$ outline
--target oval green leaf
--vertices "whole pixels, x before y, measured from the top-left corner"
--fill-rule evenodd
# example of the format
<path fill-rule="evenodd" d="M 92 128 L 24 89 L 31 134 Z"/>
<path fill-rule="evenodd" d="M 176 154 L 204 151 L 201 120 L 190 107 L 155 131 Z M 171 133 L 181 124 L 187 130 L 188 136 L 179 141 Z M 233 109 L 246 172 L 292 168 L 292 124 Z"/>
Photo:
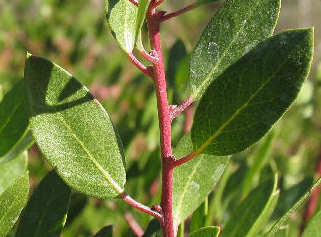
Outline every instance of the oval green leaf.
<path fill-rule="evenodd" d="M 174 224 L 177 226 L 196 210 L 198 206 L 202 203 L 214 187 L 224 171 L 229 160 L 229 157 L 220 157 L 206 154 L 204 155 L 200 155 L 192 160 L 174 169 L 173 180 L 173 216 Z M 176 157 L 182 157 L 190 153 L 192 149 L 192 144 L 190 136 L 190 132 L 182 138 L 174 152 Z"/>
<path fill-rule="evenodd" d="M 62 230 L 66 220 L 71 194 L 71 190 L 53 170 L 41 181 L 41 182 L 36 189 L 30 198 L 24 211 L 21 217 L 16 235 L 16 237 L 58 237 Z"/>
<path fill-rule="evenodd" d="M 25 66 L 25 77 L 28 103 L 30 115 L 30 122 L 32 131 L 37 144 L 41 151 L 49 162 L 70 186 L 83 193 L 100 198 L 112 198 L 122 193 L 125 181 L 125 172 L 122 147 L 118 134 L 115 129 L 113 124 L 105 110 L 83 85 L 79 82 L 71 75 L 57 65 L 43 58 L 28 55 Z"/>
<path fill-rule="evenodd" d="M 266 0 L 262 1 L 254 0 L 227 0 L 224 4 L 213 17 L 205 29 L 195 49 L 191 56 L 190 63 L 190 72 L 189 83 L 190 93 L 194 99 L 199 99 L 204 93 L 209 84 L 214 80 L 228 67 L 235 62 L 261 41 L 267 38 L 273 33 L 279 14 L 281 2 L 280 0 Z"/>
<path fill-rule="evenodd" d="M 219 235 L 220 229 L 221 228 L 212 226 L 210 227 L 204 227 L 200 229 L 199 229 L 191 234 L 187 236 L 190 237 L 217 237 Z"/>
<path fill-rule="evenodd" d="M 137 6 L 136 6 L 128 0 L 105 0 L 105 4 L 107 21 L 109 25 L 111 31 L 114 37 L 122 49 L 127 53 L 131 53 L 134 48 L 135 44 L 136 37 L 139 32 L 135 33 L 138 26 L 136 26 L 137 10 Z"/>
<path fill-rule="evenodd" d="M 261 43 L 255 48 L 230 67 L 214 81 L 211 84 L 202 98 L 196 110 L 191 133 L 194 147 L 196 153 L 202 153 L 220 155 L 228 155 L 241 151 L 260 139 L 285 112 L 295 99 L 302 85 L 308 74 L 311 64 L 313 52 L 313 29 L 288 30 Z"/>
<path fill-rule="evenodd" d="M 250 237 L 257 236 L 258 233 L 267 221 L 275 207 L 279 196 L 279 191 L 276 190 L 277 186 L 277 177 L 276 177 L 267 181 L 251 192 L 245 200 L 240 203 L 232 213 L 222 233 L 221 237 Z"/>
<path fill-rule="evenodd" d="M 27 169 L 27 152 L 23 152 L 15 158 L 11 160 L 4 162 L 0 161 L 0 194 L 2 193 L 24 174 Z"/>
<path fill-rule="evenodd" d="M 307 227 L 304 231 L 302 235 L 302 237 L 321 237 L 321 230 L 320 232 L 321 226 L 321 210 L 319 210 L 317 214 L 309 221 L 309 223 Z"/>
<path fill-rule="evenodd" d="M 7 93 L 3 99 L 0 104 L 0 158 L 4 155 L 26 134 L 29 123 L 28 119 L 28 115 L 25 97 L 24 81 L 22 80 L 17 84 Z"/>
<path fill-rule="evenodd" d="M 5 237 L 9 232 L 18 219 L 22 210 L 26 204 L 29 192 L 29 177 L 27 171 L 23 176 L 18 179 L 15 183 L 4 191 L 0 196 L 0 237 Z"/>

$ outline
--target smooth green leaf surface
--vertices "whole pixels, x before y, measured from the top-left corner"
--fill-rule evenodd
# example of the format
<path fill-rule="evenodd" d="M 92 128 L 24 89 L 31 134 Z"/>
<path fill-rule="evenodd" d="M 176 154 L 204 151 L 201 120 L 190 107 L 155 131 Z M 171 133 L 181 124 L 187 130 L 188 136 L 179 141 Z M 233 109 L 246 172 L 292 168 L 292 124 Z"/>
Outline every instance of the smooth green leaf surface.
<path fill-rule="evenodd" d="M 304 231 L 302 235 L 302 237 L 321 237 L 321 230 L 320 232 L 321 226 L 321 210 L 319 210 L 315 216 L 310 220 L 308 225 L 306 229 Z"/>
<path fill-rule="evenodd" d="M 58 237 L 62 230 L 66 220 L 70 200 L 71 190 L 53 170 L 41 181 L 41 182 L 36 189 L 30 198 L 20 220 L 17 232 L 15 237 Z"/>
<path fill-rule="evenodd" d="M 219 1 L 220 0 L 197 0 L 195 3 L 195 5 L 199 6 L 200 5 L 206 4 Z"/>
<path fill-rule="evenodd" d="M 3 99 L 0 104 L 0 158 L 4 155 L 22 138 L 27 131 L 28 125 L 29 125 L 27 108 L 26 103 L 25 96 L 24 83 L 22 79 L 18 84 L 17 84 L 7 93 Z"/>
<path fill-rule="evenodd" d="M 141 33 L 141 29 L 143 25 L 147 11 L 149 6 L 150 0 L 140 0 L 139 3 L 137 13 L 136 25 L 135 32 L 135 42 L 139 41 L 140 46 L 141 44 L 141 39 L 139 39 Z"/>
<path fill-rule="evenodd" d="M 113 230 L 113 226 L 107 226 L 103 228 L 99 231 L 99 232 L 94 235 L 94 237 L 112 237 Z"/>
<path fill-rule="evenodd" d="M 211 84 L 202 98 L 195 112 L 194 121 L 191 132 L 194 148 L 197 153 L 202 153 L 220 155 L 228 155 L 241 151 L 260 139 L 285 112 L 295 99 L 302 85 L 308 74 L 311 64 L 313 52 L 313 29 L 289 30 L 270 38 L 261 43 L 229 68 L 214 81 Z"/>
<path fill-rule="evenodd" d="M 235 62 L 260 42 L 272 34 L 277 21 L 280 9 L 280 0 L 266 0 L 262 1 L 254 0 L 227 0 L 224 4 L 209 22 L 191 56 L 190 65 L 190 74 L 189 83 L 190 93 L 194 99 L 199 99 L 204 93 L 209 84 L 214 80 L 228 67 Z"/>
<path fill-rule="evenodd" d="M 46 59 L 34 56 L 28 56 L 25 68 L 25 74 L 27 97 L 30 114 L 30 123 L 33 134 L 39 148 L 49 162 L 70 186 L 79 191 L 98 198 L 112 198 L 122 193 L 125 181 L 125 172 L 122 148 L 118 134 L 115 129 L 113 124 L 108 115 L 101 105 L 93 97 L 86 88 L 71 75 L 60 67 Z"/>
<path fill-rule="evenodd" d="M 177 225 L 186 219 L 189 215 L 193 213 L 196 209 L 205 199 L 214 187 L 224 171 L 229 160 L 229 157 L 221 157 L 210 155 L 199 155 L 199 156 L 184 164 L 175 168 L 173 176 L 173 217 L 175 225 Z M 174 152 L 175 156 L 178 158 L 182 157 L 190 153 L 192 149 L 192 145 L 190 136 L 190 132 L 182 138 Z"/>
<path fill-rule="evenodd" d="M 159 223 L 159 220 L 156 219 L 152 219 L 149 223 L 143 236 L 141 237 L 160 237 L 162 236 L 161 231 L 161 227 Z"/>
<path fill-rule="evenodd" d="M 106 14 L 107 20 L 111 31 L 116 40 L 122 49 L 127 53 L 131 53 L 135 45 L 136 38 L 138 31 L 136 35 L 136 30 L 139 26 L 136 26 L 137 8 L 134 4 L 129 1 L 119 0 L 105 0 Z"/>
<path fill-rule="evenodd" d="M 4 191 L 0 196 L 0 237 L 5 237 L 9 232 L 13 225 L 16 223 L 23 208 L 26 205 L 29 192 L 29 177 L 27 171 L 23 176 L 18 179 L 15 183 Z"/>
<path fill-rule="evenodd" d="M 24 174 L 27 168 L 27 152 L 24 152 L 19 155 L 15 158 L 9 161 L 3 162 L 0 161 L 0 194 L 4 192 L 5 189 L 9 187 L 18 179 Z"/>
<path fill-rule="evenodd" d="M 221 236 L 224 237 L 245 237 L 256 236 L 271 214 L 277 202 L 279 194 L 276 190 L 277 186 L 277 176 L 273 179 L 267 181 L 251 192 L 245 200 L 240 203 L 232 213 L 230 218 L 225 226 Z"/>
<path fill-rule="evenodd" d="M 219 235 L 220 229 L 219 227 L 214 227 L 210 226 L 212 227 L 204 227 L 196 231 L 189 235 L 187 236 L 190 237 L 217 237 Z"/>

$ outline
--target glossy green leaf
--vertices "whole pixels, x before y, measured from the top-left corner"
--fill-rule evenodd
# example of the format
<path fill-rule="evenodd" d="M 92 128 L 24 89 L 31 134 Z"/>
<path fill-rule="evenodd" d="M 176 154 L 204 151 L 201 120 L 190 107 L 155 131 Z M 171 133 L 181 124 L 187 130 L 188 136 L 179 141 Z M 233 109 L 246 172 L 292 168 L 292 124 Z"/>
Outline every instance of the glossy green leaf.
<path fill-rule="evenodd" d="M 86 88 L 71 75 L 67 72 L 55 64 L 45 59 L 34 56 L 28 56 L 25 67 L 25 74 L 27 97 L 30 114 L 30 123 L 33 134 L 39 148 L 49 162 L 70 186 L 79 191 L 98 198 L 112 198 L 122 193 L 125 181 L 125 172 L 122 148 L 118 134 L 115 129 L 113 124 L 108 115 L 101 105 L 93 97 Z"/>
<path fill-rule="evenodd" d="M 203 33 L 195 49 L 191 56 L 190 65 L 190 74 L 189 83 L 190 93 L 194 99 L 199 99 L 204 93 L 209 84 L 219 76 L 224 70 L 235 62 L 260 42 L 272 34 L 277 21 L 280 9 L 280 0 L 267 0 L 263 1 L 251 0 L 228 0 L 219 10 L 210 21 Z"/>
<path fill-rule="evenodd" d="M 36 189 L 30 198 L 24 211 L 21 217 L 16 235 L 16 237 L 58 237 L 62 230 L 66 220 L 70 200 L 71 190 L 53 170 L 41 181 L 41 182 Z"/>
<path fill-rule="evenodd" d="M 27 171 L 23 176 L 18 179 L 15 183 L 4 191 L 0 196 L 0 237 L 5 237 L 9 232 L 18 219 L 21 212 L 25 205 L 26 205 L 29 192 L 29 177 Z"/>
<path fill-rule="evenodd" d="M 0 158 L 4 155 L 22 138 L 27 131 L 28 125 L 29 125 L 27 108 L 26 103 L 25 96 L 24 83 L 22 79 L 18 84 L 17 84 L 7 93 L 3 99 L 0 104 Z"/>
<path fill-rule="evenodd" d="M 143 25 L 147 11 L 149 6 L 150 0 L 140 0 L 138 5 L 137 16 L 136 22 L 135 37 L 135 42 L 139 41 L 140 43 L 141 39 L 139 39 L 141 33 L 141 29 Z"/>
<path fill-rule="evenodd" d="M 278 199 L 279 193 L 276 189 L 277 187 L 277 176 L 273 179 L 267 181 L 251 192 L 245 200 L 240 203 L 232 213 L 230 218 L 225 226 L 221 236 L 224 237 L 249 237 L 256 236 L 261 229 L 272 213 L 276 204 Z"/>
<path fill-rule="evenodd" d="M 198 206 L 202 203 L 217 183 L 222 174 L 225 169 L 229 159 L 228 157 L 221 157 L 210 155 L 199 155 L 199 156 L 188 162 L 174 169 L 173 180 L 173 215 L 174 223 L 176 226 L 194 212 Z M 190 153 L 192 149 L 192 145 L 190 136 L 190 132 L 182 138 L 174 152 L 175 156 L 178 158 L 182 157 Z"/>
<path fill-rule="evenodd" d="M 233 154 L 246 148 L 261 138 L 271 127 L 285 112 L 294 101 L 302 85 L 308 74 L 311 64 L 313 52 L 313 29 L 290 30 L 277 35 L 261 43 L 229 68 L 214 81 L 211 84 L 202 98 L 195 112 L 194 121 L 192 128 L 192 140 L 196 153 L 201 153 L 221 155 Z"/>
<path fill-rule="evenodd" d="M 103 228 L 100 231 L 94 235 L 94 237 L 112 237 L 113 231 L 113 226 L 107 226 Z"/>
<path fill-rule="evenodd" d="M 18 179 L 24 174 L 27 168 L 27 152 L 24 152 L 19 155 L 15 158 L 11 160 L 4 162 L 0 161 L 0 194 L 4 192 L 5 189 L 9 187 Z"/>
<path fill-rule="evenodd" d="M 308 225 L 306 229 L 304 231 L 302 235 L 302 237 L 321 237 L 321 230 L 320 232 L 321 226 L 321 211 L 320 209 L 314 217 L 310 220 Z"/>
<path fill-rule="evenodd" d="M 134 48 L 135 44 L 136 37 L 138 33 L 136 35 L 136 30 L 139 26 L 136 26 L 137 8 L 134 4 L 129 1 L 119 0 L 105 0 L 106 11 L 106 15 L 109 26 L 112 33 L 118 43 L 123 50 L 128 53 L 131 53 Z"/>
<path fill-rule="evenodd" d="M 189 235 L 187 236 L 190 237 L 217 237 L 219 235 L 220 229 L 219 227 L 215 227 L 211 226 L 212 227 L 204 227 L 196 231 Z"/>
<path fill-rule="evenodd" d="M 280 228 L 283 224 L 295 210 L 297 210 L 307 199 L 315 189 L 317 187 L 321 184 L 321 178 L 319 178 L 305 194 L 288 210 L 277 222 L 273 225 L 265 236 L 266 237 L 273 237 L 278 232 Z"/>

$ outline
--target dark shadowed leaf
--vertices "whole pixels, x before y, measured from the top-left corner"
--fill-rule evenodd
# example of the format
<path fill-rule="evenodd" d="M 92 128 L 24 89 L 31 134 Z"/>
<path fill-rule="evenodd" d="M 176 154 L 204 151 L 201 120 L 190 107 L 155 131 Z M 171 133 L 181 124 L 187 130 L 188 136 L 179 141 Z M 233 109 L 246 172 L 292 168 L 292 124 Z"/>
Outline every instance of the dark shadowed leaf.
<path fill-rule="evenodd" d="M 219 227 L 214 227 L 210 226 L 212 227 L 204 227 L 196 231 L 189 235 L 187 236 L 190 237 L 217 237 L 219 235 L 220 229 Z"/>
<path fill-rule="evenodd" d="M 22 80 L 17 84 L 7 93 L 3 99 L 0 104 L 0 157 L 6 154 L 19 140 L 26 134 L 29 123 L 28 119 L 28 115 L 25 97 L 24 81 Z"/>
<path fill-rule="evenodd" d="M 280 0 L 267 0 L 263 1 L 251 0 L 228 0 L 213 17 L 205 29 L 191 57 L 190 64 L 190 69 L 189 88 L 193 98 L 198 99 L 203 95 L 206 89 L 212 81 L 216 79 L 225 69 L 240 58 L 260 42 L 272 34 L 276 24 L 280 9 Z"/>
<path fill-rule="evenodd" d="M 12 227 L 17 221 L 22 210 L 26 204 L 29 192 L 29 176 L 27 171 L 22 177 L 18 179 L 15 183 L 4 191 L 0 196 L 0 237 L 5 237 L 9 232 Z"/>
<path fill-rule="evenodd" d="M 50 163 L 69 185 L 79 191 L 98 198 L 112 198 L 122 193 L 125 181 L 125 172 L 122 147 L 117 133 L 111 120 L 106 112 L 96 99 L 94 99 L 87 89 L 70 74 L 55 64 L 43 58 L 32 56 L 28 56 L 26 61 L 25 74 L 27 97 L 30 115 L 30 122 L 32 131 L 37 144 L 41 151 Z"/>
<path fill-rule="evenodd" d="M 159 222 L 159 220 L 155 219 L 154 219 L 150 221 L 143 236 L 141 237 L 161 237 L 161 228 Z"/>
<path fill-rule="evenodd" d="M 221 155 L 233 154 L 246 148 L 261 138 L 271 127 L 285 112 L 294 101 L 302 85 L 308 74 L 312 60 L 313 50 L 313 29 L 288 30 L 271 38 L 261 43 L 229 68 L 214 81 L 211 84 L 202 98 L 196 110 L 192 130 L 192 139 L 194 147 L 196 153 L 201 153 Z"/>
<path fill-rule="evenodd" d="M 36 189 L 30 198 L 20 220 L 17 232 L 16 237 L 58 237 L 63 229 L 67 216 L 70 199 L 71 190 L 53 170 L 41 181 L 41 182 Z"/>
<path fill-rule="evenodd" d="M 229 160 L 229 157 L 221 157 L 210 155 L 199 155 L 199 156 L 188 162 L 174 169 L 173 182 L 173 217 L 175 225 L 177 225 L 184 220 L 197 209 L 197 208 L 205 199 L 218 181 L 226 167 Z M 192 149 L 192 145 L 190 136 L 190 132 L 182 138 L 174 152 L 175 156 L 178 158 L 182 157 L 190 153 Z"/>
<path fill-rule="evenodd" d="M 113 226 L 107 226 L 103 228 L 100 231 L 94 235 L 94 237 L 112 237 L 113 231 Z"/>

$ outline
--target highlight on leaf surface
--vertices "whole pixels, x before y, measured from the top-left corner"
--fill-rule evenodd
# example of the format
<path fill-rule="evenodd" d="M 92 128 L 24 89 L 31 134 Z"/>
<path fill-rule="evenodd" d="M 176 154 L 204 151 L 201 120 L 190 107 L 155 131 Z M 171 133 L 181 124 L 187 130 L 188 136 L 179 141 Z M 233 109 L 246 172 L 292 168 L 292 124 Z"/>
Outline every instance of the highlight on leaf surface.
<path fill-rule="evenodd" d="M 34 138 L 39 148 L 48 161 L 65 181 L 69 185 L 79 191 L 88 195 L 100 198 L 113 198 L 122 193 L 126 178 L 124 164 L 123 149 L 117 132 L 107 113 L 100 104 L 89 92 L 83 85 L 67 72 L 57 65 L 44 58 L 29 55 L 26 60 L 25 69 L 25 79 L 28 105 L 30 114 L 30 123 Z"/>
<path fill-rule="evenodd" d="M 285 112 L 294 101 L 302 85 L 308 74 L 311 64 L 313 53 L 313 29 L 309 29 L 289 30 L 272 37 L 261 43 L 229 68 L 210 84 L 200 102 L 195 112 L 194 121 L 191 132 L 194 149 L 196 154 L 201 153 L 219 155 L 227 155 L 235 153 L 247 148 L 266 134 L 273 124 L 278 121 Z"/>

